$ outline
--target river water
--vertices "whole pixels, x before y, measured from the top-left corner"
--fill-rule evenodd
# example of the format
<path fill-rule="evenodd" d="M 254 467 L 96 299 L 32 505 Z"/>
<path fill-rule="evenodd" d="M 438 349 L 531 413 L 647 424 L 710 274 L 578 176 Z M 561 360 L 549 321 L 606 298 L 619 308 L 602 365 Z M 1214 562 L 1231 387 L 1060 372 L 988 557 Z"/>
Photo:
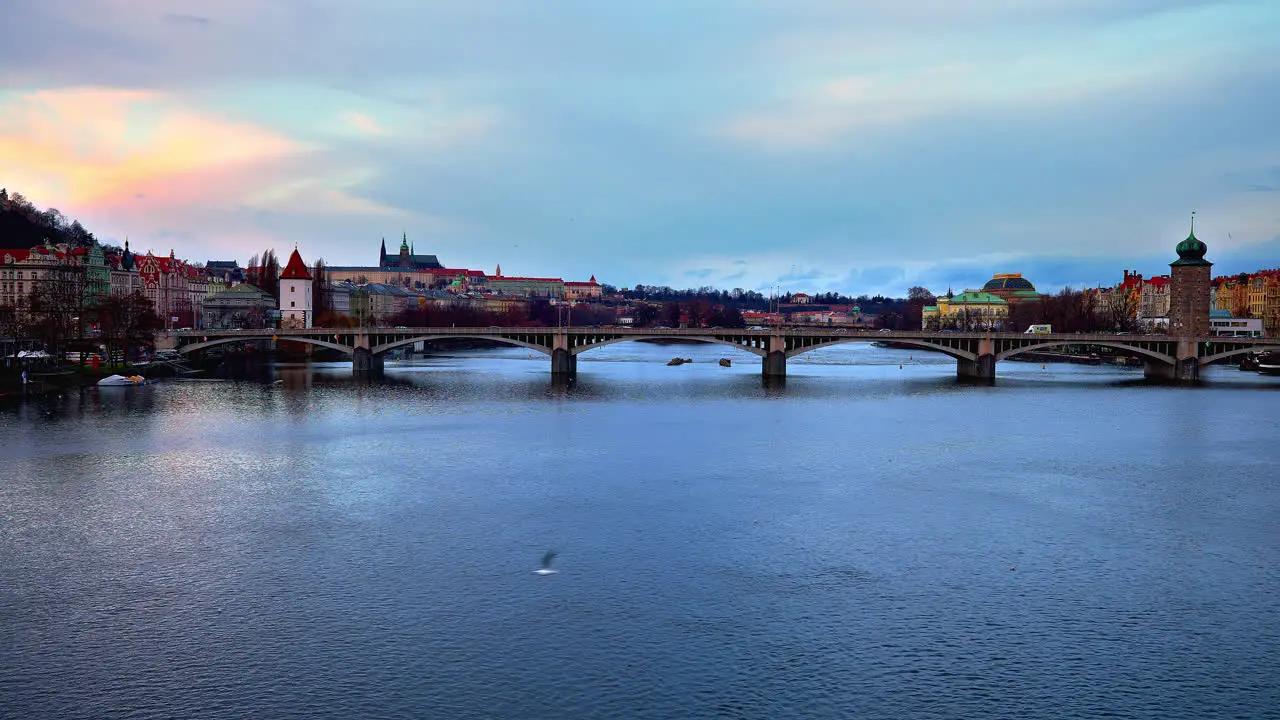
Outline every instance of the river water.
<path fill-rule="evenodd" d="M 7 718 L 1227 718 L 1280 717 L 1280 380 L 1215 367 L 1203 388 L 1146 386 L 1138 369 L 1002 362 L 996 386 L 960 385 L 950 359 L 861 345 L 827 349 L 791 362 L 785 388 L 763 388 L 757 359 L 744 353 L 719 368 L 723 347 L 622 344 L 582 356 L 576 387 L 551 388 L 548 359 L 519 350 L 474 351 L 388 366 L 386 381 L 357 385 L 346 365 L 278 366 L 274 382 L 174 382 L 138 388 L 104 388 L 0 410 L 0 716 Z M 531 573 L 547 549 L 558 550 L 557 575 Z M 680 368 L 663 365 L 673 354 L 695 359 Z"/>

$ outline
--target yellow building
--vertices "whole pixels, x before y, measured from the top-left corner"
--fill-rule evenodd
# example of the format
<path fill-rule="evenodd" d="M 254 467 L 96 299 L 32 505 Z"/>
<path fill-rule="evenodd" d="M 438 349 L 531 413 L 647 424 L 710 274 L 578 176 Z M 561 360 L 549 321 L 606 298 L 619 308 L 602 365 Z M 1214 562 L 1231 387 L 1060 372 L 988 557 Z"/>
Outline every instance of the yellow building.
<path fill-rule="evenodd" d="M 937 298 L 937 305 L 924 307 L 922 314 L 922 329 L 928 330 L 945 329 L 972 330 L 977 329 L 997 329 L 1009 318 L 1008 301 L 982 290 L 966 290 L 958 295 L 949 294 Z"/>

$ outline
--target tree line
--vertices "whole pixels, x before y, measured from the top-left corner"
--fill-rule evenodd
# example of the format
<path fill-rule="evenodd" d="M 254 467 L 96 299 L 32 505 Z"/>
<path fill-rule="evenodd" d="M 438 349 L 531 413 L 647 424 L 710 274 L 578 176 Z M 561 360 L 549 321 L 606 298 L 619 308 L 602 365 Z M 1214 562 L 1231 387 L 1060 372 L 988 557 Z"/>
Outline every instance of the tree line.
<path fill-rule="evenodd" d="M 0 188 L 0 247 L 7 249 L 26 249 L 46 243 L 53 244 L 66 244 L 73 247 L 88 247 L 94 243 L 95 237 L 76 220 L 69 219 L 55 208 L 39 209 L 20 193 Z"/>

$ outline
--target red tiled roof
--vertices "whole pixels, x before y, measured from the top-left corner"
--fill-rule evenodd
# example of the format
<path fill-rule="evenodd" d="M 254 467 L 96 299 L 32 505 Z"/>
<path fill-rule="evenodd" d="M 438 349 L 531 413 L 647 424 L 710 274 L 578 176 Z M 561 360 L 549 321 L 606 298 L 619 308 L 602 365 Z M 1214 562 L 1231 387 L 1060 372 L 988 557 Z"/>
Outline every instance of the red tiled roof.
<path fill-rule="evenodd" d="M 560 278 L 543 278 L 525 277 L 503 276 L 498 277 L 492 277 L 488 279 L 494 280 L 505 281 L 509 280 L 516 281 L 556 282 L 565 282 Z"/>
<path fill-rule="evenodd" d="M 309 280 L 313 279 L 297 248 L 295 248 L 279 278 L 283 280 Z"/>
<path fill-rule="evenodd" d="M 423 268 L 416 271 L 420 273 L 438 275 L 454 275 L 463 274 L 472 277 L 484 277 L 485 275 L 482 271 L 463 269 L 431 268 Z"/>

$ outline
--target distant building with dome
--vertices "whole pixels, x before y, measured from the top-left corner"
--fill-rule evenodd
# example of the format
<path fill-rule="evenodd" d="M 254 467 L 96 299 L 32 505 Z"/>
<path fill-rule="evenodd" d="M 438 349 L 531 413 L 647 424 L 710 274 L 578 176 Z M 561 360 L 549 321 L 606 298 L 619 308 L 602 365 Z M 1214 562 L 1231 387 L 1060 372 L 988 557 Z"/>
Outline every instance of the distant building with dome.
<path fill-rule="evenodd" d="M 979 289 L 968 289 L 958 295 L 949 290 L 946 295 L 937 297 L 935 305 L 925 306 L 922 311 L 922 326 L 925 330 L 951 328 L 955 329 L 1000 328 L 1009 320 L 1010 307 L 1022 302 L 1039 301 L 1045 296 L 1038 292 L 1033 284 L 1019 273 L 997 273 Z"/>
<path fill-rule="evenodd" d="M 1011 304 L 1031 300 L 1040 300 L 1043 296 L 1030 281 L 1024 278 L 1021 273 L 998 273 L 982 287 L 982 291 L 1000 298 Z"/>

